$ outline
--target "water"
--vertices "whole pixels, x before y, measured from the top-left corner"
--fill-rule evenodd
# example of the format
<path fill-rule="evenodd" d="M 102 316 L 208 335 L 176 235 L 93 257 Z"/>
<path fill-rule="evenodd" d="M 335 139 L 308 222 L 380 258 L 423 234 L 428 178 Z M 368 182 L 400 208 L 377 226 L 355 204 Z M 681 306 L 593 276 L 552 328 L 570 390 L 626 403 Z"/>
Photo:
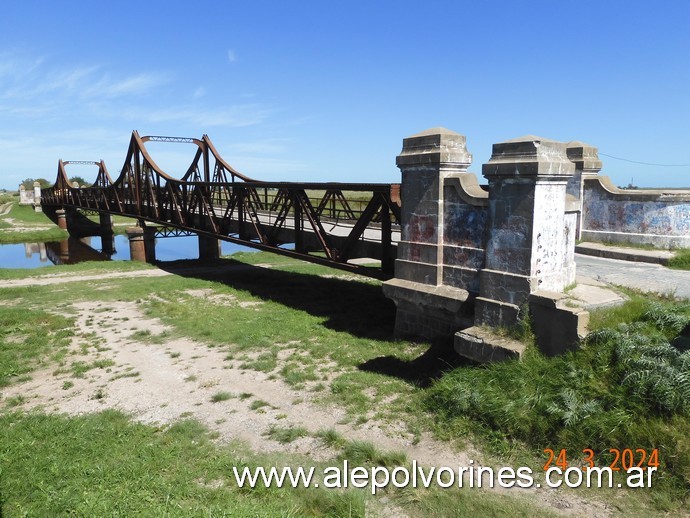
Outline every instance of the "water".
<path fill-rule="evenodd" d="M 116 235 L 114 239 L 114 249 L 112 255 L 102 253 L 103 245 L 101 238 L 96 236 L 81 239 L 71 238 L 55 242 L 0 245 L 0 268 L 35 268 L 57 264 L 73 264 L 89 260 L 129 260 L 130 256 L 128 238 L 124 235 Z M 180 236 L 178 237 L 160 238 L 156 239 L 156 259 L 160 261 L 170 261 L 184 259 L 198 259 L 198 238 L 194 236 Z M 254 251 L 253 249 L 232 243 L 221 241 L 222 256 L 241 251 Z"/>

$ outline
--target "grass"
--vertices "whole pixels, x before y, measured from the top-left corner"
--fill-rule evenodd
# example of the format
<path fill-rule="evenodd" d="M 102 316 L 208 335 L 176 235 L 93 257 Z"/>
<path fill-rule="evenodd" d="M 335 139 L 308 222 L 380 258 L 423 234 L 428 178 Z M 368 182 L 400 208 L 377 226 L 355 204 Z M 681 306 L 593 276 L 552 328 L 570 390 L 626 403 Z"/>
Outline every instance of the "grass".
<path fill-rule="evenodd" d="M 77 275 L 97 275 L 105 273 L 120 272 L 129 272 L 150 269 L 156 268 L 145 263 L 130 261 L 90 261 L 72 265 L 46 266 L 40 267 L 41 271 L 23 268 L 0 268 L 0 280 L 30 279 L 31 278 L 59 274 L 68 275 L 72 274 Z"/>
<path fill-rule="evenodd" d="M 271 426 L 265 435 L 274 440 L 282 444 L 288 444 L 302 437 L 309 435 L 309 432 L 306 428 L 298 426 L 280 427 L 272 424 Z"/>
<path fill-rule="evenodd" d="M 425 395 L 426 407 L 439 418 L 437 431 L 447 437 L 469 432 L 485 437 L 485 444 L 504 454 L 509 454 L 516 441 L 538 453 L 545 448 L 571 452 L 573 462 L 581 461 L 584 449 L 591 448 L 602 466 L 612 462 L 611 449 L 640 448 L 650 452 L 657 447 L 660 451 L 661 465 L 653 497 L 657 506 L 665 510 L 677 509 L 685 501 L 690 490 L 690 451 L 687 440 L 690 429 L 690 306 L 649 301 L 638 295 L 624 306 L 594 315 L 593 324 L 598 327 L 579 351 L 554 358 L 547 358 L 530 349 L 523 361 L 494 364 L 482 367 L 463 367 L 446 374 Z"/>
<path fill-rule="evenodd" d="M 210 400 L 214 403 L 225 401 L 230 399 L 234 396 L 231 393 L 224 391 L 223 391 L 213 394 Z"/>
<path fill-rule="evenodd" d="M 401 466 L 408 464 L 407 455 L 403 452 L 384 452 L 379 450 L 372 442 L 355 440 L 347 442 L 344 446 L 341 454 L 341 458 L 346 459 L 353 465 L 369 466 L 374 465 L 390 467 Z"/>
<path fill-rule="evenodd" d="M 429 346 L 391 339 L 395 307 L 382 296 L 378 281 L 355 282 L 321 277 L 334 271 L 279 256 L 244 253 L 225 263 L 232 265 L 242 259 L 249 267 L 239 270 L 216 270 L 204 278 L 179 275 L 155 278 L 126 278 L 0 290 L 0 302 L 7 301 L 14 307 L 0 305 L 0 321 L 12 312 L 27 331 L 33 319 L 58 318 L 36 310 L 37 306 L 54 308 L 66 315 L 48 324 L 34 345 L 44 347 L 19 360 L 18 373 L 5 378 L 11 384 L 40 365 L 54 363 L 71 339 L 73 322 L 68 313 L 71 301 L 89 300 L 106 306 L 114 301 L 135 302 L 170 328 L 169 337 L 187 336 L 202 341 L 234 359 L 235 368 L 256 368 L 277 376 L 297 390 L 308 381 L 319 381 L 327 388 L 316 395 L 318 400 L 346 411 L 350 423 L 367 418 L 400 423 L 416 434 L 432 430 L 446 439 L 469 438 L 504 464 L 515 459 L 544 462 L 541 447 L 576 449 L 593 436 L 603 453 L 616 446 L 639 448 L 663 444 L 661 485 L 652 492 L 656 508 L 673 510 L 684 505 L 688 418 L 679 412 L 679 401 L 654 399 L 647 389 L 634 393 L 621 356 L 614 355 L 616 335 L 588 345 L 581 350 L 560 358 L 543 358 L 531 351 L 522 363 L 480 367 L 452 361 L 443 352 Z M 608 327 L 628 338 L 641 333 L 679 346 L 687 337 L 674 331 L 688 311 L 677 309 L 678 322 L 663 319 L 664 310 L 655 312 L 646 297 L 634 296 L 626 306 L 592 314 L 591 323 L 597 329 Z M 389 495 L 413 515 L 447 516 L 458 509 L 499 509 L 519 515 L 531 507 L 494 497 L 474 497 L 471 490 L 452 497 L 442 492 L 404 491 Z M 388 458 L 369 444 L 353 444 L 333 430 L 315 435 L 325 444 L 330 444 L 344 458 L 395 464 L 403 457 Z M 55 270 L 81 272 L 126 271 L 130 263 L 93 264 Z M 192 289 L 211 289 L 217 295 L 231 295 L 239 304 L 223 305 L 184 293 Z M 650 359 L 645 344 L 633 343 L 632 366 Z M 14 344 L 24 334 L 7 332 L 12 326 L 1 325 L 0 338 Z M 274 437 L 295 437 L 295 426 L 274 427 Z M 620 322 L 639 320 L 642 328 L 627 331 L 618 328 Z M 667 368 L 679 371 L 679 361 L 668 356 Z M 250 263 L 271 263 L 272 269 L 252 269 Z M 483 394 L 484 399 L 475 405 L 475 399 L 464 394 Z M 242 400 L 256 397 L 248 392 L 237 396 Z M 251 307 L 242 307 L 241 302 L 263 302 Z M 268 500 L 281 498 L 282 493 L 269 493 Z M 429 381 L 441 376 L 441 380 L 428 389 Z M 22 272 L 13 278 L 31 277 L 31 273 Z M 654 382 L 634 385 L 652 388 Z M 645 506 L 650 497 L 640 493 Z M 197 381 L 193 374 L 186 381 Z M 106 284 L 112 289 L 98 290 Z"/>
<path fill-rule="evenodd" d="M 676 251 L 674 257 L 670 259 L 668 265 L 670 268 L 684 270 L 690 270 L 690 249 L 686 248 L 684 249 L 680 249 Z"/>
<path fill-rule="evenodd" d="M 63 356 L 73 334 L 72 328 L 73 324 L 72 319 L 48 313 L 43 311 L 4 307 L 0 313 L 0 387 L 7 386 L 22 375 L 26 374 Z"/>
<path fill-rule="evenodd" d="M 365 497 L 363 492 L 267 488 L 238 488 L 231 476 L 233 467 L 255 467 L 261 460 L 231 446 L 221 448 L 210 443 L 208 433 L 198 422 L 190 420 L 181 421 L 166 429 L 132 423 L 127 416 L 113 410 L 96 414 L 71 418 L 14 412 L 0 414 L 0 441 L 4 446 L 0 451 L 0 514 L 8 516 L 51 516 L 66 515 L 89 516 L 277 516 L 364 516 Z"/>

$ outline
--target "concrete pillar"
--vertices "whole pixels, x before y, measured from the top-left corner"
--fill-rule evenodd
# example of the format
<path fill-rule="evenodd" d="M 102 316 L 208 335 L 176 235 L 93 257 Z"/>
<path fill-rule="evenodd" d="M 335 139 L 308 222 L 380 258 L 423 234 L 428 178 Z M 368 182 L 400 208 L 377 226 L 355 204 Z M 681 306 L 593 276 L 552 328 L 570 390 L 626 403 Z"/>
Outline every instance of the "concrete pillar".
<path fill-rule="evenodd" d="M 199 258 L 201 260 L 206 260 L 210 261 L 219 259 L 221 255 L 221 244 L 219 239 L 200 234 L 198 236 Z"/>
<path fill-rule="evenodd" d="M 413 335 L 431 339 L 439 337 L 450 337 L 456 330 L 466 326 L 471 313 L 471 304 L 466 304 L 470 295 L 466 289 L 443 285 L 444 237 L 444 182 L 447 177 L 465 175 L 473 157 L 467 150 L 464 136 L 443 128 L 434 128 L 403 139 L 403 148 L 396 162 L 402 173 L 401 196 L 401 239 L 398 245 L 398 256 L 395 262 L 395 278 L 383 284 L 384 294 L 396 303 L 397 311 L 395 332 L 399 336 Z"/>
<path fill-rule="evenodd" d="M 112 234 L 113 230 L 112 219 L 111 214 L 107 213 L 99 212 L 99 224 L 101 228 L 101 233 L 108 233 Z"/>
<path fill-rule="evenodd" d="M 65 209 L 57 209 L 56 211 L 57 223 L 59 228 L 64 230 L 68 229 L 66 213 Z"/>
<path fill-rule="evenodd" d="M 573 177 L 568 183 L 568 194 L 577 198 L 578 209 L 576 225 L 577 239 L 581 239 L 582 229 L 582 223 L 584 216 L 585 207 L 584 202 L 584 190 L 585 180 L 597 176 L 602 167 L 602 163 L 598 156 L 598 148 L 589 145 L 582 142 L 575 141 L 567 143 L 567 156 L 575 164 L 575 172 Z"/>
<path fill-rule="evenodd" d="M 467 172 L 467 168 L 471 164 L 472 156 L 467 150 L 465 136 L 443 128 L 434 128 L 403 139 L 403 149 L 395 161 L 401 172 L 402 179 L 401 188 L 401 239 L 398 245 L 398 259 L 396 263 L 396 277 L 434 286 L 442 284 L 443 245 L 444 215 L 443 182 L 445 178 Z"/>
<path fill-rule="evenodd" d="M 520 308 L 528 302 L 529 295 L 538 290 L 561 292 L 575 280 L 575 263 L 567 259 L 574 256 L 566 251 L 566 243 L 575 243 L 565 236 L 566 185 L 574 174 L 575 166 L 567 157 L 566 144 L 533 136 L 528 136 L 494 145 L 491 159 L 483 167 L 483 175 L 489 180 L 489 236 L 487 244 L 485 266 L 480 275 L 480 294 L 475 305 L 475 325 L 512 326 L 518 322 Z"/>
<path fill-rule="evenodd" d="M 63 264 L 67 264 L 70 259 L 70 239 L 65 239 L 60 241 L 59 246 L 59 257 Z"/>
<path fill-rule="evenodd" d="M 147 262 L 151 263 L 155 262 L 155 229 L 151 227 L 130 227 L 125 230 L 129 240 L 130 252 L 130 260 L 135 261 Z"/>
<path fill-rule="evenodd" d="M 34 209 L 37 213 L 42 211 L 41 204 L 41 190 L 40 183 L 36 181 L 33 183 L 34 197 Z"/>
<path fill-rule="evenodd" d="M 115 238 L 114 234 L 104 234 L 100 236 L 101 238 L 101 252 L 109 258 L 110 258 L 116 253 L 115 244 Z"/>

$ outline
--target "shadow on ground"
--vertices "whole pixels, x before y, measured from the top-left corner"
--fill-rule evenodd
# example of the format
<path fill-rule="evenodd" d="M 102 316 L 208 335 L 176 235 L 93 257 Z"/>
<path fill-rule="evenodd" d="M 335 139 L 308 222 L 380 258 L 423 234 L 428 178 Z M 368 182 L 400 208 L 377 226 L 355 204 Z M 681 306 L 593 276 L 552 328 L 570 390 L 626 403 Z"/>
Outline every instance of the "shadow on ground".
<path fill-rule="evenodd" d="M 158 267 L 177 275 L 219 282 L 235 289 L 245 291 L 264 300 L 271 301 L 324 318 L 324 326 L 337 331 L 346 332 L 360 338 L 368 338 L 385 341 L 393 341 L 393 331 L 395 319 L 395 304 L 384 296 L 380 285 L 354 281 L 335 277 L 325 277 L 319 274 L 312 274 L 280 270 L 280 264 L 273 268 L 260 267 L 229 259 L 222 259 L 216 263 L 204 266 L 200 263 L 182 262 L 158 263 Z"/>
<path fill-rule="evenodd" d="M 325 277 L 321 275 L 280 270 L 279 264 L 274 268 L 259 267 L 230 259 L 223 259 L 212 265 L 189 262 L 159 263 L 159 267 L 177 275 L 219 282 L 235 289 L 245 291 L 257 297 L 285 305 L 324 318 L 323 326 L 336 331 L 345 332 L 357 337 L 392 342 L 399 342 L 401 349 L 409 346 L 409 342 L 394 339 L 395 304 L 384 296 L 380 285 L 354 281 L 336 277 Z M 430 344 L 421 342 L 417 346 L 421 354 L 412 360 L 404 360 L 392 355 L 376 357 L 363 362 L 358 368 L 363 371 L 374 372 L 398 378 L 421 387 L 427 387 L 444 372 L 467 363 L 454 352 L 451 340 L 439 340 Z"/>
<path fill-rule="evenodd" d="M 426 344 L 420 345 L 420 349 L 426 349 L 424 353 L 410 361 L 406 361 L 394 356 L 384 356 L 371 359 L 359 365 L 358 368 L 363 371 L 374 372 L 401 379 L 422 388 L 428 387 L 444 373 L 457 367 L 468 364 L 468 360 L 463 359 L 454 351 L 451 340 L 439 340 L 434 342 L 427 348 Z"/>

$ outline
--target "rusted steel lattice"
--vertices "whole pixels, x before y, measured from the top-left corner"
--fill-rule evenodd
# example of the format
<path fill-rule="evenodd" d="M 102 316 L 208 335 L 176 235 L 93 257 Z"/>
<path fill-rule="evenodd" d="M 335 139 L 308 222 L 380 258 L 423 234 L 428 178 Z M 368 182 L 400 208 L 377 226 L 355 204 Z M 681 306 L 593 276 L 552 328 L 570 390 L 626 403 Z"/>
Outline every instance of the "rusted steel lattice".
<path fill-rule="evenodd" d="M 391 184 L 263 182 L 254 180 L 233 169 L 218 153 L 206 134 L 201 139 L 151 136 L 142 137 L 134 130 L 122 171 L 115 181 L 111 179 L 104 162 L 92 162 L 100 168 L 96 180 L 91 187 L 76 188 L 70 185 L 65 169 L 70 162 L 59 161 L 57 178 L 54 186 L 42 191 L 42 204 L 49 207 L 62 208 L 70 207 L 127 216 L 163 227 L 168 234 L 174 234 L 176 229 L 215 237 L 240 244 L 351 270 L 371 276 L 385 278 L 392 276 L 400 213 L 399 184 Z M 149 141 L 191 143 L 198 147 L 193 160 L 181 179 L 176 179 L 163 172 L 150 156 L 144 144 Z M 362 267 L 347 262 L 360 256 L 381 260 L 380 268 Z"/>

